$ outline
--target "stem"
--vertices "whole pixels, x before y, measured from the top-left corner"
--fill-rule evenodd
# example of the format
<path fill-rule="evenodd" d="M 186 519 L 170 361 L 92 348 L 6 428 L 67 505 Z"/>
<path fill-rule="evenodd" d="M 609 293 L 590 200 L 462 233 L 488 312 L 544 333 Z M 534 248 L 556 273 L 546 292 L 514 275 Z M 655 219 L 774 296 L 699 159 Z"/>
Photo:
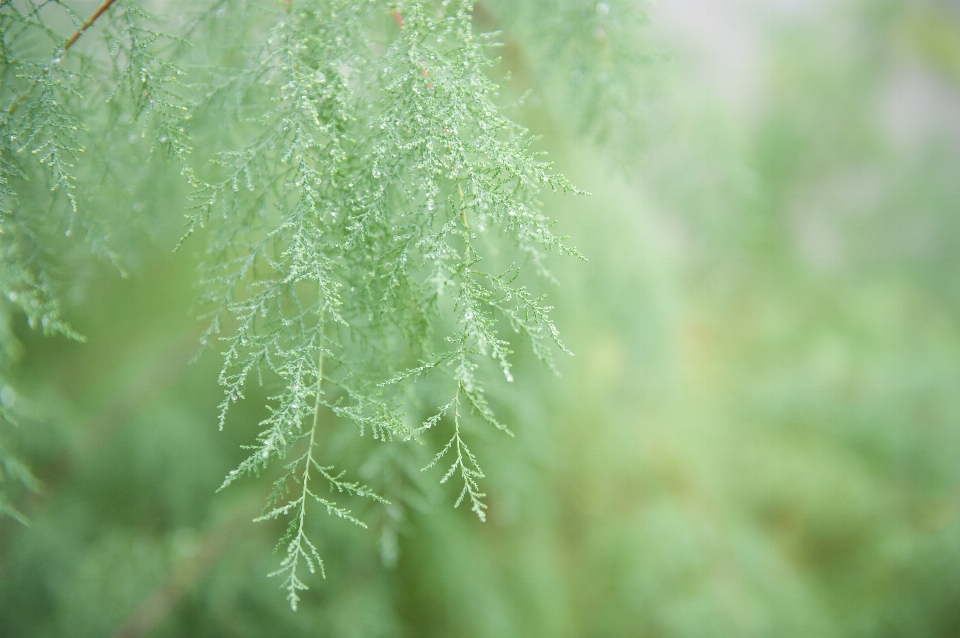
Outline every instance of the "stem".
<path fill-rule="evenodd" d="M 12 115 L 19 106 L 26 98 L 29 93 L 37 83 L 36 80 L 30 87 L 27 91 L 22 92 L 14 102 L 10 106 L 7 111 L 7 116 Z"/>
<path fill-rule="evenodd" d="M 117 0 L 106 0 L 88 20 L 66 41 L 60 52 L 66 52 L 92 24 Z M 7 111 L 7 116 L 12 115 L 36 85 L 36 80 L 26 91 L 22 92 L 14 102 L 10 106 Z"/>
<path fill-rule="evenodd" d="M 324 358 L 322 348 L 318 354 L 317 385 L 313 421 L 310 433 L 309 442 L 302 481 L 302 498 L 299 520 L 298 535 L 302 537 L 305 518 L 305 514 L 308 492 L 309 470 L 314 461 L 312 455 L 312 449 L 315 445 L 315 436 L 319 421 L 319 411 L 321 403 Z M 323 336 L 323 328 L 321 323 L 321 328 L 320 335 Z"/>
<path fill-rule="evenodd" d="M 457 447 L 457 461 L 460 465 L 462 474 L 464 466 L 462 456 L 459 422 L 460 417 L 459 412 L 460 403 L 459 400 L 459 393 L 462 386 L 462 382 L 458 382 L 458 386 L 454 397 L 455 405 L 454 409 L 455 413 L 455 432 Z"/>
<path fill-rule="evenodd" d="M 460 208 L 461 217 L 464 228 L 464 239 L 466 246 L 467 263 L 471 260 L 471 248 L 469 240 L 469 231 L 470 227 L 466 215 L 465 208 L 463 204 L 464 198 L 462 186 L 459 182 L 457 185 L 461 210 Z"/>
<path fill-rule="evenodd" d="M 78 30 L 63 46 L 64 51 L 68 50 L 79 38 L 104 12 L 108 10 L 115 0 L 106 0 L 88 20 Z"/>

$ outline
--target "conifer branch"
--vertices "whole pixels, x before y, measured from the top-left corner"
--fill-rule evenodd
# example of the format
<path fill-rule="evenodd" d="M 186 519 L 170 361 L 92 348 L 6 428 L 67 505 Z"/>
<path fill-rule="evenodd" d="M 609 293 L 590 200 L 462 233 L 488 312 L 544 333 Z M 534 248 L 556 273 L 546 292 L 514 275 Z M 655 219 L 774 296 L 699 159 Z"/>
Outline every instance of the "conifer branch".
<path fill-rule="evenodd" d="M 547 254 L 579 255 L 555 231 L 540 202 L 542 192 L 578 192 L 532 148 L 533 138 L 501 107 L 492 75 L 497 35 L 477 32 L 470 1 L 390 0 L 384 3 L 331 0 L 247 6 L 218 0 L 196 18 L 181 20 L 183 38 L 213 48 L 210 57 L 229 59 L 232 67 L 194 66 L 179 38 L 165 33 L 134 2 L 107 0 L 87 19 L 68 13 L 77 30 L 68 40 L 42 23 L 38 10 L 23 16 L 14 4 L 0 0 L 0 19 L 46 36 L 54 58 L 7 55 L 0 119 L 0 301 L 25 313 L 32 325 L 74 336 L 60 316 L 50 238 L 69 236 L 76 225 L 99 253 L 118 261 L 106 247 L 106 235 L 90 202 L 89 156 L 124 145 L 115 112 L 86 117 L 88 104 L 105 104 L 144 127 L 118 161 L 143 162 L 136 139 L 152 133 L 150 152 L 161 149 L 193 190 L 184 241 L 200 227 L 206 242 L 200 278 L 206 328 L 199 343 L 221 345 L 219 426 L 225 428 L 253 382 L 268 388 L 267 412 L 244 460 L 223 479 L 222 490 L 240 478 L 282 465 L 261 519 L 287 521 L 279 570 L 292 607 L 305 587 L 301 568 L 325 570 L 317 548 L 308 537 L 308 505 L 364 527 L 351 511 L 316 488 L 325 482 L 331 491 L 386 502 L 370 489 L 320 461 L 319 410 L 327 408 L 331 423 L 356 425 L 359 451 L 387 457 L 406 442 L 428 443 L 426 432 L 451 419 L 453 432 L 429 466 L 455 455 L 440 483 L 456 475 L 464 482 L 456 505 L 469 498 L 475 514 L 485 518 L 480 460 L 466 444 L 475 423 L 510 432 L 499 420 L 485 390 L 492 377 L 512 382 L 513 350 L 522 340 L 553 370 L 552 354 L 564 348 L 543 295 L 532 292 L 536 274 L 551 282 Z M 204 40 L 205 23 L 231 13 L 257 23 L 262 43 Z M 95 22 L 107 33 L 107 50 L 71 48 Z M 45 200 L 20 204 L 32 184 L 40 184 Z M 404 485 L 385 485 L 380 493 L 397 494 Z M 197 144 L 196 132 L 214 133 Z M 70 49 L 69 65 L 59 60 Z"/>
<path fill-rule="evenodd" d="M 444 407 L 438 415 L 425 423 L 425 428 L 430 428 L 452 405 L 454 413 L 454 433 L 445 446 L 421 471 L 425 471 L 433 467 L 453 448 L 455 455 L 455 459 L 440 480 L 441 484 L 445 483 L 459 470 L 463 485 L 460 493 L 454 504 L 456 508 L 469 496 L 472 510 L 482 522 L 486 521 L 486 513 L 487 505 L 482 501 L 486 494 L 480 491 L 478 480 L 485 477 L 478 461 L 461 437 L 460 392 L 464 389 L 462 383 L 458 383 L 454 398 L 451 403 Z"/>
<path fill-rule="evenodd" d="M 326 576 L 323 562 L 314 545 L 305 537 L 304 524 L 306 516 L 306 505 L 308 496 L 313 496 L 309 489 L 310 472 L 311 466 L 315 464 L 313 452 L 321 405 L 323 373 L 323 350 L 318 355 L 316 398 L 314 405 L 312 425 L 310 431 L 303 473 L 301 480 L 302 491 L 299 500 L 299 510 L 296 536 L 291 540 L 290 547 L 295 549 L 287 552 L 286 567 L 289 573 L 286 585 L 288 592 L 288 599 L 292 608 L 296 609 L 299 598 L 297 591 L 306 587 L 297 577 L 296 572 L 299 560 L 302 556 L 306 562 L 311 573 L 315 570 L 314 561 L 319 569 L 322 577 Z M 304 543 L 309 547 L 310 553 L 306 554 L 303 549 Z"/>

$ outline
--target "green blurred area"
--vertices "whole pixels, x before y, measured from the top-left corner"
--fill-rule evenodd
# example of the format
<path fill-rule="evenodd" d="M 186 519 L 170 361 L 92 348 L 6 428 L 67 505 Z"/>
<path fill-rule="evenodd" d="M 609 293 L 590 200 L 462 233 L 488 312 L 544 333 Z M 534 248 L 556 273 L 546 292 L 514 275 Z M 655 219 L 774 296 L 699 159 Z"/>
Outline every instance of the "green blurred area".
<path fill-rule="evenodd" d="M 946 1 L 663 0 L 651 13 L 651 47 L 670 53 L 639 69 L 641 130 L 607 134 L 629 148 L 597 147 L 567 121 L 554 84 L 537 85 L 521 116 L 571 181 L 593 195 L 547 199 L 547 209 L 590 262 L 553 261 L 561 287 L 549 289 L 558 324 L 576 356 L 561 362 L 562 378 L 552 379 L 518 346 L 517 383 L 491 389 L 491 399 L 517 438 L 477 431 L 490 497 L 490 520 L 481 524 L 429 475 L 419 509 L 367 511 L 368 531 L 325 519 L 320 529 L 328 579 L 311 588 L 294 614 L 271 578 L 278 528 L 252 522 L 267 489 L 254 481 L 214 494 L 254 431 L 266 391 L 254 391 L 225 432 L 215 429 L 218 359 L 210 353 L 191 366 L 201 326 L 192 318 L 197 242 L 171 255 L 185 194 L 159 160 L 140 169 L 158 174 L 153 192 L 129 193 L 158 225 L 126 281 L 106 267 L 77 266 L 70 321 L 90 339 L 84 345 L 43 338 L 18 326 L 25 351 L 15 372 L 19 449 L 43 485 L 19 500 L 32 525 L 0 519 L 0 636 L 285 636 L 883 637 L 960 636 L 960 6 Z M 380 541 L 399 527 L 396 565 Z"/>

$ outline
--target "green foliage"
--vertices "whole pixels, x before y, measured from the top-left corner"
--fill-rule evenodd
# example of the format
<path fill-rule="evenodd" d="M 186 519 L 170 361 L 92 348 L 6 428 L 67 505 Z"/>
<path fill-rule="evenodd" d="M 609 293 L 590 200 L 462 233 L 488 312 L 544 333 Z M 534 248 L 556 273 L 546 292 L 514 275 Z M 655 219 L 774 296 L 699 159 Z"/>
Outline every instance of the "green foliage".
<path fill-rule="evenodd" d="M 496 138 L 535 163 L 531 149 L 547 149 L 561 172 L 594 195 L 567 198 L 533 179 L 537 199 L 591 261 L 547 258 L 556 249 L 533 243 L 563 287 L 544 278 L 510 226 L 482 219 L 470 185 L 442 162 L 459 158 L 482 178 L 493 167 L 477 136 L 484 109 L 467 111 L 450 148 L 436 146 L 439 91 L 453 85 L 475 96 L 452 39 L 405 41 L 412 22 L 434 20 L 443 34 L 456 31 L 457 6 L 368 4 L 338 5 L 336 22 L 311 3 L 142 4 L 162 14 L 142 28 L 171 34 L 148 47 L 183 72 L 164 83 L 185 133 L 184 166 L 162 141 L 159 106 L 134 119 L 136 91 L 116 92 L 110 50 L 125 5 L 118 0 L 61 57 L 77 88 L 80 152 L 71 169 L 81 225 L 65 237 L 72 206 L 28 149 L 15 157 L 34 173 L 9 182 L 29 220 L 51 225 L 42 242 L 59 318 L 88 341 L 49 336 L 17 306 L 7 303 L 0 403 L 18 424 L 0 423 L 2 474 L 6 502 L 30 522 L 0 517 L 0 636 L 575 637 L 944 637 L 960 634 L 960 464 L 960 291 L 956 56 L 960 15 L 940 0 L 657 3 L 646 27 L 632 2 L 537 1 L 475 3 L 470 31 L 496 112 L 537 135 Z M 57 36 L 38 35 L 30 59 L 45 63 L 98 8 L 92 0 L 75 0 L 75 21 L 55 2 L 40 10 Z M 218 431 L 222 352 L 237 348 L 223 377 L 229 383 L 264 346 Z M 429 246 L 403 238 L 427 212 L 429 188 L 436 188 Z M 573 358 L 561 356 L 542 313 L 544 291 Z M 476 408 L 456 378 L 471 373 L 487 401 Z M 96 237 L 116 255 L 128 279 L 90 250 Z M 475 350 L 485 334 L 488 354 L 466 353 L 471 370 L 459 371 L 460 338 Z M 194 232 L 174 251 L 189 206 Z M 78 79 L 81 55 L 103 71 Z M 372 175 L 375 153 L 399 169 Z M 303 399 L 291 413 L 290 387 L 299 378 Z M 638 63 L 657 49 L 675 53 L 653 64 Z M 265 450 L 265 437 L 279 430 L 290 438 Z M 431 69 L 402 55 L 438 56 Z M 470 327 L 464 314 L 478 307 L 485 313 Z M 551 376 L 535 348 L 564 374 Z M 203 338 L 209 351 L 188 366 Z M 507 352 L 509 382 L 496 352 Z M 360 45 L 359 59 L 336 57 Z"/>
<path fill-rule="evenodd" d="M 119 120 L 149 122 L 155 145 L 164 146 L 172 156 L 182 160 L 185 152 L 183 120 L 185 109 L 171 89 L 181 71 L 166 59 L 168 37 L 150 27 L 152 19 L 136 5 L 122 0 L 110 7 L 109 20 L 100 25 L 105 47 L 85 50 L 85 41 L 69 39 L 50 25 L 67 18 L 80 35 L 84 23 L 74 9 L 58 0 L 17 2 L 6 0 L 0 5 L 0 47 L 3 87 L 0 122 L 0 275 L 5 316 L 15 309 L 25 314 L 31 326 L 79 340 L 80 336 L 62 319 L 58 290 L 62 280 L 55 255 L 64 245 L 57 237 L 79 235 L 94 254 L 111 262 L 123 272 L 120 252 L 109 240 L 116 220 L 98 216 L 89 204 L 90 194 L 119 164 L 134 158 L 113 153 L 116 149 L 101 146 Z M 92 151 L 94 158 L 82 162 L 86 151 Z M 78 194 L 78 183 L 84 183 L 86 192 Z"/>
<path fill-rule="evenodd" d="M 25 488 L 30 491 L 36 492 L 39 488 L 38 482 L 29 469 L 11 450 L 7 441 L 8 433 L 0 430 L 0 516 L 7 515 L 24 524 L 28 524 L 26 517 L 13 505 L 9 494 L 12 490 L 8 489 L 11 483 L 15 486 Z M 3 384 L 0 389 L 0 425 L 7 426 L 16 426 L 16 418 L 11 411 L 16 400 L 16 395 L 10 386 Z"/>
<path fill-rule="evenodd" d="M 474 33 L 470 9 L 466 3 L 395 3 L 388 10 L 375 3 L 292 4 L 247 64 L 212 79 L 221 129 L 229 139 L 250 137 L 245 146 L 218 154 L 218 177 L 198 184 L 189 230 L 209 228 L 203 283 L 211 309 L 204 341 L 219 338 L 226 346 L 220 381 L 226 388 L 220 416 L 220 427 L 253 376 L 279 386 L 250 455 L 225 481 L 225 487 L 244 474 L 258 473 L 307 444 L 276 484 L 267 518 L 290 517 L 289 542 L 283 568 L 292 605 L 303 585 L 296 572 L 301 557 L 312 572 L 319 559 L 303 528 L 310 497 L 335 515 L 360 523 L 347 510 L 316 495 L 309 483 L 313 477 L 338 491 L 373 497 L 369 489 L 328 474 L 312 455 L 321 408 L 384 441 L 420 439 L 455 403 L 453 435 L 434 462 L 456 443 L 457 457 L 442 482 L 458 470 L 472 510 L 483 520 L 485 507 L 478 482 L 484 473 L 461 436 L 461 402 L 481 419 L 503 430 L 488 404 L 479 372 L 481 360 L 492 357 L 507 380 L 512 381 L 509 344 L 500 334 L 503 325 L 528 338 L 540 358 L 550 363 L 549 340 L 562 347 L 546 306 L 517 282 L 518 268 L 511 266 L 502 274 L 480 268 L 500 251 L 518 250 L 543 275 L 543 251 L 577 254 L 554 236 L 536 198 L 543 187 L 562 192 L 573 189 L 532 153 L 525 131 L 504 116 L 493 100 L 497 87 L 488 77 L 490 36 Z M 453 400 L 418 426 L 420 407 L 410 412 L 402 400 L 430 375 L 446 375 Z M 288 484 L 298 483 L 293 497 L 285 502 Z M 230 111 L 219 96 L 231 99 Z"/>
<path fill-rule="evenodd" d="M 270 389 L 267 415 L 246 459 L 225 478 L 221 490 L 246 474 L 273 473 L 274 487 L 261 520 L 286 519 L 285 555 L 280 568 L 292 607 L 306 586 L 297 569 L 324 570 L 315 543 L 308 538 L 308 511 L 313 507 L 363 526 L 346 506 L 320 495 L 319 484 L 341 495 L 389 502 L 321 460 L 319 429 L 341 419 L 386 445 L 432 445 L 429 430 L 450 427 L 446 442 L 422 471 L 452 457 L 441 484 L 457 475 L 472 509 L 482 521 L 486 517 L 480 460 L 467 446 L 470 419 L 510 432 L 495 416 L 486 394 L 490 366 L 512 383 L 510 330 L 553 370 L 552 348 L 566 352 L 543 299 L 520 274 L 528 266 L 551 281 L 544 259 L 549 252 L 580 256 L 555 235 L 539 201 L 541 191 L 574 192 L 531 147 L 533 138 L 505 114 L 493 75 L 495 35 L 475 29 L 472 6 L 465 2 L 290 2 L 269 7 L 220 1 L 178 21 L 177 33 L 165 31 L 134 2 L 107 2 L 83 22 L 79 10 L 59 0 L 2 4 L 3 86 L 0 161 L 0 284 L 5 322 L 13 312 L 24 312 L 31 327 L 83 339 L 64 319 L 58 289 L 64 280 L 58 246 L 78 230 L 91 251 L 121 269 L 125 256 L 112 242 L 118 220 L 99 215 L 89 203 L 116 166 L 143 158 L 133 134 L 128 145 L 111 143 L 134 123 L 193 188 L 185 242 L 200 229 L 207 247 L 200 282 L 209 327 L 200 339 L 202 345 L 222 344 L 220 428 L 253 381 Z M 210 35 L 223 15 L 246 29 L 246 39 L 218 43 Z M 54 25 L 65 17 L 76 31 L 70 39 Z M 203 141 L 197 160 L 188 161 L 195 134 Z M 400 463 L 418 463 L 415 452 Z M 10 464 L 7 475 L 24 475 Z"/>

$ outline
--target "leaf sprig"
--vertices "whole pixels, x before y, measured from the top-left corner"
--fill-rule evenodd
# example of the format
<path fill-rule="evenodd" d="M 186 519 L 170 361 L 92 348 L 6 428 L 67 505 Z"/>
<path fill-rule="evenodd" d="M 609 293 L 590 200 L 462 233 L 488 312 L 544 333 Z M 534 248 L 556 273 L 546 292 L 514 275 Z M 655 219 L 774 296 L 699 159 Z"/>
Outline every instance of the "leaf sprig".
<path fill-rule="evenodd" d="M 109 0 L 86 21 L 60 0 L 0 0 L 2 88 L 0 108 L 0 303 L 19 308 L 37 327 L 79 338 L 61 318 L 51 237 L 78 228 L 94 251 L 121 265 L 109 234 L 84 204 L 85 165 L 79 157 L 125 124 L 138 122 L 152 149 L 178 167 L 193 191 L 183 242 L 200 233 L 206 245 L 200 282 L 207 326 L 200 345 L 222 350 L 220 428 L 254 382 L 271 388 L 268 411 L 246 458 L 224 480 L 221 490 L 244 476 L 270 474 L 275 486 L 260 521 L 284 520 L 284 556 L 277 571 L 294 608 L 307 585 L 301 572 L 325 571 L 311 521 L 313 510 L 363 526 L 355 501 L 388 502 L 382 495 L 402 493 L 394 481 L 417 483 L 417 471 L 386 472 L 377 490 L 354 481 L 340 467 L 356 458 L 335 458 L 326 433 L 344 424 L 392 453 L 373 452 L 360 467 L 404 456 L 399 450 L 436 445 L 439 449 L 423 471 L 453 459 L 439 482 L 462 481 L 456 505 L 467 500 L 481 521 L 487 516 L 480 460 L 470 447 L 471 429 L 483 423 L 509 433 L 493 409 L 485 388 L 497 377 L 512 383 L 513 333 L 532 344 L 533 353 L 555 371 L 553 350 L 564 349 L 543 296 L 529 291 L 525 270 L 552 281 L 545 264 L 548 253 L 580 255 L 555 233 L 538 197 L 543 191 L 578 192 L 535 151 L 531 135 L 506 115 L 492 77 L 498 34 L 478 32 L 467 0 L 419 1 L 295 0 L 274 5 L 218 0 L 183 17 L 180 37 L 165 31 L 136 2 Z M 250 24 L 246 37 L 223 43 L 204 35 L 222 14 Z M 76 31 L 71 38 L 48 27 L 44 16 L 53 9 L 66 13 Z M 196 44 L 221 64 L 191 65 L 190 48 Z M 44 38 L 50 58 L 33 45 Z M 87 106 L 97 117 L 80 117 Z"/>
<path fill-rule="evenodd" d="M 253 377 L 278 388 L 251 455 L 225 480 L 224 487 L 241 475 L 266 471 L 271 462 L 305 446 L 281 471 L 271 508 L 261 519 L 288 519 L 287 554 L 280 566 L 292 605 L 305 585 L 298 567 L 323 568 L 317 549 L 304 528 L 310 501 L 335 516 L 359 523 L 343 506 L 317 496 L 309 481 L 322 479 L 344 494 L 376 498 L 371 491 L 327 471 L 314 440 L 317 424 L 351 423 L 389 445 L 420 440 L 451 418 L 453 433 L 427 469 L 449 454 L 456 456 L 441 483 L 457 475 L 463 483 L 457 506 L 469 496 L 473 511 L 483 521 L 486 507 L 479 482 L 484 475 L 465 438 L 469 414 L 502 430 L 485 394 L 481 363 L 490 358 L 507 381 L 512 381 L 510 343 L 500 333 L 503 324 L 531 340 L 535 354 L 552 366 L 550 342 L 563 348 L 544 301 L 519 283 L 521 267 L 494 274 L 482 267 L 490 255 L 513 250 L 542 275 L 546 252 L 578 254 L 553 233 L 537 197 L 543 188 L 566 193 L 575 190 L 531 149 L 531 137 L 495 104 L 498 87 L 489 77 L 495 36 L 475 32 L 469 2 L 393 2 L 384 4 L 333 1 L 294 3 L 276 17 L 263 47 L 252 53 L 248 65 L 216 77 L 213 83 L 242 93 L 223 126 L 255 131 L 244 145 L 222 151 L 214 158 L 212 176 L 197 187 L 187 233 L 207 228 L 209 240 L 203 282 L 210 309 L 204 343 L 217 338 L 224 344 L 222 423 Z M 417 425 L 419 394 L 449 383 L 454 398 Z M 301 488 L 280 504 L 280 493 L 295 482 Z M 312 362 L 324 359 L 322 373 Z"/>

